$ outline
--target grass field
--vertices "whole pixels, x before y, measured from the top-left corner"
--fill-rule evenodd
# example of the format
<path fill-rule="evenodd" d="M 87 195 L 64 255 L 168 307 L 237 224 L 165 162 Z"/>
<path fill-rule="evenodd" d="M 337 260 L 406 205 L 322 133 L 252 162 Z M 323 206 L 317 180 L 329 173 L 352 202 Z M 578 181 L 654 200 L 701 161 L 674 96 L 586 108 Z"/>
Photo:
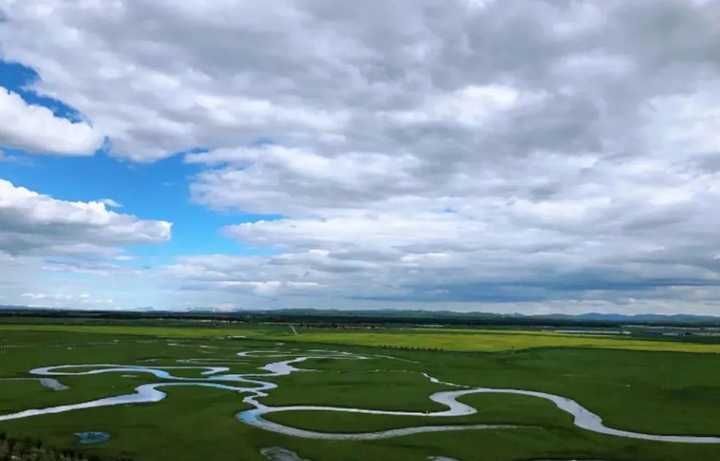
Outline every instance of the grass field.
<path fill-rule="evenodd" d="M 210 361 L 228 360 L 232 373 L 250 373 L 274 359 L 257 357 L 244 359 L 239 363 L 235 354 L 242 350 L 283 349 L 302 355 L 321 347 L 367 355 L 369 360 L 312 359 L 299 367 L 317 370 L 270 379 L 280 386 L 262 401 L 271 405 L 314 404 L 393 410 L 432 411 L 444 408 L 428 399 L 429 394 L 449 387 L 429 382 L 420 372 L 463 385 L 530 389 L 571 397 L 602 417 L 607 425 L 623 429 L 658 434 L 720 435 L 720 360 L 720 345 L 623 338 L 602 338 L 519 331 L 431 330 L 342 331 L 302 330 L 298 336 L 279 326 L 207 327 L 170 327 L 115 325 L 0 325 L 0 378 L 25 377 L 32 367 L 68 364 L 148 364 L 178 365 L 177 360 L 191 358 Z M 310 461 L 387 459 L 420 461 L 436 455 L 465 460 L 525 461 L 536 459 L 600 459 L 616 461 L 720 459 L 720 445 L 696 445 L 639 441 L 595 434 L 572 426 L 572 418 L 544 400 L 512 395 L 470 395 L 461 400 L 479 409 L 477 414 L 433 420 L 414 416 L 363 415 L 312 411 L 269 414 L 270 420 L 306 429 L 347 433 L 431 424 L 513 424 L 517 429 L 423 434 L 373 441 L 330 441 L 295 438 L 251 427 L 237 421 L 234 414 L 245 408 L 240 394 L 214 389 L 192 387 L 167 390 L 168 398 L 158 403 L 99 408 L 0 422 L 0 431 L 16 438 L 32 437 L 59 449 L 71 448 L 107 459 L 126 457 L 136 460 L 263 460 L 261 448 L 283 446 Z M 137 385 L 160 381 L 151 375 L 130 373 L 58 377 L 69 389 L 55 392 L 34 382 L 0 381 L 0 415 L 16 411 L 79 402 L 131 392 Z M 106 431 L 113 437 L 104 444 L 81 446 L 73 434 L 86 431 Z M 176 372 L 190 378 L 198 375 L 196 369 Z M 227 338 L 246 335 L 248 339 Z"/>
<path fill-rule="evenodd" d="M 688 342 L 635 339 L 620 337 L 603 337 L 539 332 L 468 330 L 453 331 L 413 329 L 409 330 L 377 332 L 349 331 L 309 331 L 295 337 L 285 338 L 289 340 L 322 343 L 380 347 L 441 349 L 447 351 L 474 351 L 491 352 L 537 348 L 589 348 L 654 351 L 709 353 L 720 353 L 720 344 L 701 344 Z"/>
<path fill-rule="evenodd" d="M 224 338 L 230 336 L 244 336 L 254 339 L 273 340 L 325 344 L 335 344 L 378 347 L 428 349 L 463 352 L 492 352 L 538 348 L 584 348 L 703 353 L 720 353 L 720 342 L 700 343 L 678 339 L 670 340 L 642 339 L 618 336 L 602 337 L 591 335 L 554 333 L 541 331 L 511 330 L 392 328 L 369 331 L 362 329 L 337 330 L 333 329 L 298 329 L 302 333 L 296 336 L 287 326 L 261 325 L 207 327 L 203 326 L 134 326 L 129 330 L 127 325 L 24 324 L 0 324 L 0 332 L 23 331 L 56 332 L 123 335 L 128 334 L 170 338 Z"/>

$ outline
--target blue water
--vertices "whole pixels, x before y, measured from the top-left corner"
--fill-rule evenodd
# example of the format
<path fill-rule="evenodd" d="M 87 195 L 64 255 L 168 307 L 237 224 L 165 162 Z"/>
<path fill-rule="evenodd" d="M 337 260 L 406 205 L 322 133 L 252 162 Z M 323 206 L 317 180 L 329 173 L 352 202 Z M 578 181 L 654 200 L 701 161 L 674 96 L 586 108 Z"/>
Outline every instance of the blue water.
<path fill-rule="evenodd" d="M 103 432 L 81 432 L 73 434 L 79 438 L 79 442 L 82 444 L 96 444 L 105 442 L 110 439 L 110 434 Z"/>

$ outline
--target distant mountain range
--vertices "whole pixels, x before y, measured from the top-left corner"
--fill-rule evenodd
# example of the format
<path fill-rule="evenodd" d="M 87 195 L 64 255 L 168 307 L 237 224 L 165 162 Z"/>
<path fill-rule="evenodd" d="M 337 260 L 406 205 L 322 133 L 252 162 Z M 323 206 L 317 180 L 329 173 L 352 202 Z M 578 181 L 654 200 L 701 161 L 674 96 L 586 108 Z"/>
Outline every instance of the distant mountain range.
<path fill-rule="evenodd" d="M 181 311 L 164 310 L 151 307 L 126 311 L 81 310 L 3 305 L 0 305 L 0 315 L 56 317 L 84 317 L 130 319 L 154 318 L 193 319 L 209 319 L 310 322 L 397 323 L 444 324 L 535 325 L 578 325 L 601 326 L 630 324 L 709 326 L 720 326 L 720 316 L 677 314 L 672 315 L 654 314 L 627 315 L 614 313 L 608 314 L 603 313 L 526 315 L 518 313 L 506 314 L 473 312 L 384 309 L 374 310 L 307 309 L 249 310 L 240 309 L 219 311 L 202 307 Z"/>
<path fill-rule="evenodd" d="M 592 313 L 586 313 L 577 315 L 554 314 L 543 316 L 549 318 L 572 318 L 591 321 L 616 322 L 647 323 L 666 322 L 689 323 L 720 322 L 720 316 L 681 314 L 640 314 L 634 315 L 614 314 Z"/>

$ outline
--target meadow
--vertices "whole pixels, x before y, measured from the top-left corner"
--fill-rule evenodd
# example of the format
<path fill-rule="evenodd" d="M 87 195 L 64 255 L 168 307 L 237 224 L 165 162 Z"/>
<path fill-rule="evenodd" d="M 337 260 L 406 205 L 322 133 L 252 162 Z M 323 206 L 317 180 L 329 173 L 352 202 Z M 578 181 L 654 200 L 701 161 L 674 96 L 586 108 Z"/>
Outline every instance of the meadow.
<path fill-rule="evenodd" d="M 297 355 L 312 355 L 316 349 L 331 349 L 366 356 L 367 360 L 310 359 L 296 366 L 314 371 L 264 378 L 280 386 L 260 400 L 267 405 L 320 405 L 423 412 L 443 410 L 443 406 L 427 398 L 434 392 L 452 389 L 446 385 L 429 381 L 422 373 L 460 385 L 533 390 L 561 395 L 578 401 L 614 428 L 653 434 L 692 435 L 720 435 L 720 345 L 667 340 L 584 336 L 531 331 L 414 329 L 361 330 L 301 329 L 297 336 L 285 326 L 267 325 L 186 326 L 61 324 L 0 324 L 0 378 L 27 378 L 32 368 L 69 364 L 104 364 L 186 366 L 188 357 L 198 364 L 227 366 L 232 373 L 253 373 L 273 359 L 261 355 L 238 358 L 239 351 L 278 350 Z M 573 426 L 572 417 L 545 400 L 519 395 L 481 394 L 464 396 L 459 400 L 478 409 L 476 414 L 431 419 L 420 416 L 393 416 L 321 411 L 294 411 L 267 414 L 270 421 L 308 430 L 341 433 L 367 432 L 422 425 L 502 424 L 513 428 L 427 433 L 378 440 L 340 441 L 298 438 L 246 425 L 235 418 L 237 413 L 248 408 L 239 392 L 190 386 L 164 389 L 168 396 L 160 402 L 85 409 L 0 422 L 0 431 L 15 439 L 33 438 L 59 450 L 70 449 L 103 459 L 161 460 L 266 460 L 261 450 L 280 446 L 309 461 L 388 459 L 421 461 L 437 455 L 459 460 L 494 460 L 505 461 L 598 459 L 614 461 L 720 459 L 720 444 L 651 442 L 593 433 Z M 57 377 L 69 389 L 54 391 L 35 381 L 0 381 L 0 415 L 26 410 L 87 401 L 132 392 L 137 386 L 162 381 L 150 374 L 129 372 Z M 112 435 L 109 441 L 92 445 L 81 445 L 75 433 L 101 431 Z M 200 378 L 199 370 L 174 370 L 176 377 Z"/>
<path fill-rule="evenodd" d="M 589 348 L 652 351 L 708 353 L 720 353 L 720 338 L 703 342 L 673 339 L 654 339 L 618 336 L 601 336 L 590 334 L 567 334 L 550 331 L 507 329 L 393 328 L 312 328 L 294 327 L 300 334 L 295 334 L 287 325 L 249 324 L 208 326 L 202 323 L 167 326 L 139 322 L 131 325 L 122 323 L 110 324 L 0 323 L 0 332 L 23 331 L 53 332 L 155 336 L 178 338 L 197 339 L 237 336 L 263 340 L 273 340 L 325 344 L 336 344 L 404 349 L 428 349 L 461 352 L 492 352 L 538 348 Z"/>

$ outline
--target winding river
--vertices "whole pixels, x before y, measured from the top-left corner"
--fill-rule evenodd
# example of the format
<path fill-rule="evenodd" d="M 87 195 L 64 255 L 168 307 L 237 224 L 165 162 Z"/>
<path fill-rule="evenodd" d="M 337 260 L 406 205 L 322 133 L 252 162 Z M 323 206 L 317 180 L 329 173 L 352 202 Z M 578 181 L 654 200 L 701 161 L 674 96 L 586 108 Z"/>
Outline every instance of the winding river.
<path fill-rule="evenodd" d="M 603 424 L 602 418 L 571 399 L 562 396 L 536 391 L 506 388 L 472 388 L 440 380 L 426 373 L 422 374 L 431 382 L 461 389 L 436 392 L 429 396 L 430 400 L 445 406 L 445 410 L 431 412 L 413 411 L 393 411 L 344 407 L 304 405 L 280 406 L 268 406 L 259 401 L 279 386 L 266 378 L 284 376 L 304 370 L 294 366 L 312 359 L 367 360 L 371 357 L 346 352 L 326 350 L 309 350 L 303 354 L 274 350 L 237 352 L 238 363 L 251 358 L 284 359 L 269 362 L 254 373 L 230 373 L 227 366 L 211 366 L 207 363 L 234 363 L 236 362 L 209 358 L 203 366 L 203 359 L 183 359 L 184 366 L 149 366 L 108 364 L 51 366 L 30 370 L 31 378 L 19 378 L 36 380 L 55 389 L 66 388 L 54 377 L 90 375 L 109 373 L 132 374 L 149 374 L 167 382 L 139 385 L 132 393 L 83 402 L 36 409 L 29 409 L 0 416 L 0 422 L 49 414 L 54 414 L 99 407 L 158 402 L 166 398 L 163 388 L 183 386 L 199 386 L 221 389 L 245 395 L 243 402 L 253 407 L 235 415 L 238 421 L 257 428 L 295 437 L 329 440 L 374 440 L 430 432 L 501 429 L 513 429 L 519 426 L 482 424 L 415 426 L 374 432 L 352 433 L 337 433 L 306 430 L 269 421 L 263 416 L 272 413 L 294 411 L 324 411 L 395 416 L 413 416 L 433 419 L 477 414 L 476 408 L 458 401 L 461 397 L 474 394 L 506 394 L 521 395 L 548 400 L 561 410 L 573 416 L 575 426 L 593 432 L 612 436 L 661 442 L 701 444 L 720 444 L 720 437 L 708 436 L 668 435 L 649 434 L 612 428 Z M 172 374 L 173 370 L 190 370 L 200 370 L 200 378 L 179 377 Z"/>

